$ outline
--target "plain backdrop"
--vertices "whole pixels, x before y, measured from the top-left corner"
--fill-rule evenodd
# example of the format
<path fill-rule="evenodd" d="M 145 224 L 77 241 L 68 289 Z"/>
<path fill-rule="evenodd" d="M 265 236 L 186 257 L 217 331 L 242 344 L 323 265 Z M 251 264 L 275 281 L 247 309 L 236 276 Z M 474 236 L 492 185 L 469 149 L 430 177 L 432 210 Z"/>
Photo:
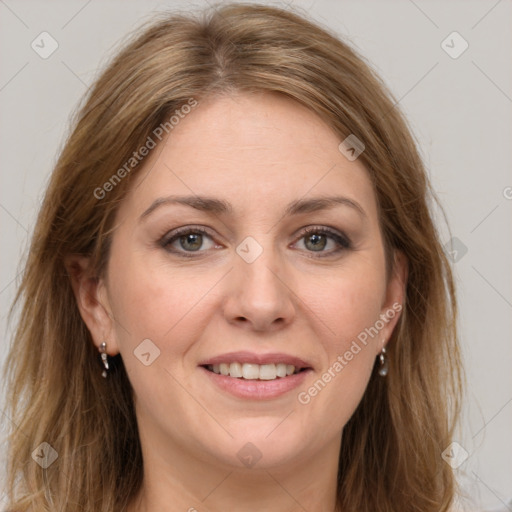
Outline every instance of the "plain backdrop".
<path fill-rule="evenodd" d="M 454 249 L 451 254 L 458 284 L 461 334 L 468 379 L 468 400 L 457 441 L 468 454 L 464 462 L 455 470 L 463 487 L 480 508 L 512 510 L 512 505 L 504 506 L 512 497 L 512 325 L 511 232 L 512 186 L 511 163 L 512 121 L 512 1 L 432 1 L 420 0 L 366 1 L 308 0 L 289 2 L 325 26 L 330 27 L 362 53 L 389 86 L 406 115 L 415 134 L 436 191 L 447 213 L 451 234 L 440 224 L 447 248 Z M 132 2 L 0 0 L 0 139 L 1 173 L 0 206 L 1 245 L 0 286 L 1 320 L 0 363 L 7 350 L 13 328 L 7 324 L 7 315 L 45 186 L 67 131 L 69 116 L 121 38 L 152 16 L 152 12 L 177 8 L 186 11 L 208 5 L 203 1 Z M 46 60 L 30 46 L 46 30 L 59 46 Z M 2 413 L 3 431 L 11 420 Z"/>

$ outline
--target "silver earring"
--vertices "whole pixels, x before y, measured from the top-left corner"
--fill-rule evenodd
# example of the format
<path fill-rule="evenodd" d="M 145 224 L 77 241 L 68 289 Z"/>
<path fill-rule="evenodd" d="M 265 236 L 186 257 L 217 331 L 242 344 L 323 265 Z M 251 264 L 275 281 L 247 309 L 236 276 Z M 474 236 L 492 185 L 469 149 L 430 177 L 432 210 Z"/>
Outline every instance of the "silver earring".
<path fill-rule="evenodd" d="M 108 357 L 107 353 L 106 352 L 106 342 L 102 342 L 99 347 L 99 351 L 101 354 L 101 358 L 105 369 L 103 370 L 102 375 L 105 379 L 107 376 L 107 371 L 109 370 Z"/>
<path fill-rule="evenodd" d="M 383 377 L 387 376 L 388 372 L 388 361 L 386 355 L 386 351 L 385 347 L 383 347 L 381 353 L 379 354 L 380 366 L 378 371 L 379 375 Z"/>

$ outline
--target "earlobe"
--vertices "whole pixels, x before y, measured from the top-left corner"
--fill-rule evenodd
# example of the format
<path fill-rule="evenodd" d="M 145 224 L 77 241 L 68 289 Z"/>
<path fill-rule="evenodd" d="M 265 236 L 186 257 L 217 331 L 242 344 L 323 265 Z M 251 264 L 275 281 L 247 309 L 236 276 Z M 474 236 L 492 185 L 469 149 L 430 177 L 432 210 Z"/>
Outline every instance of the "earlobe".
<path fill-rule="evenodd" d="M 89 258 L 79 255 L 72 255 L 66 258 L 65 264 L 80 314 L 87 327 L 91 334 L 94 344 L 99 348 L 102 342 L 107 341 L 108 351 L 109 355 L 114 355 L 119 352 L 114 334 L 113 323 L 104 283 L 100 278 L 92 274 L 90 270 L 90 263 Z"/>

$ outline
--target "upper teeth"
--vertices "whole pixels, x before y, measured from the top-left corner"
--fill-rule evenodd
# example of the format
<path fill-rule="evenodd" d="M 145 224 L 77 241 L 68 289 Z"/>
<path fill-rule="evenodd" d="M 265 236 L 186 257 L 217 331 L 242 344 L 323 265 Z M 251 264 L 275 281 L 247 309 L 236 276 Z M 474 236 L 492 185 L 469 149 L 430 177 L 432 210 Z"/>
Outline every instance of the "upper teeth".
<path fill-rule="evenodd" d="M 285 377 L 294 373 L 295 373 L 295 366 L 282 363 L 274 364 L 265 364 L 261 365 L 249 363 L 242 364 L 235 362 L 230 364 L 226 363 L 208 365 L 208 369 L 216 373 L 231 377 L 248 379 L 273 380 L 279 377 Z"/>

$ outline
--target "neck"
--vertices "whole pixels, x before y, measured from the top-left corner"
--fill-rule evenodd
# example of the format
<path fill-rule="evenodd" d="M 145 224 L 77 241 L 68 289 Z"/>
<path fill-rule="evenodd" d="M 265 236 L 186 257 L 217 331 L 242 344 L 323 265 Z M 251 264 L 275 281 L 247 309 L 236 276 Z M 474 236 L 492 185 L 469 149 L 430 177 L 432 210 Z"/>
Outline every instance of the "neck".
<path fill-rule="evenodd" d="M 156 438 L 152 435 L 150 444 L 142 442 L 144 462 L 144 477 L 140 491 L 128 508 L 128 512 L 160 512 L 164 511 L 203 512 L 217 512 L 242 509 L 246 512 L 258 512 L 262 510 L 269 512 L 300 512 L 311 510 L 336 511 L 338 458 L 341 436 L 310 457 L 296 458 L 286 464 L 248 468 L 235 467 L 204 458 L 200 458 L 167 440 L 165 444 L 155 442 Z"/>

